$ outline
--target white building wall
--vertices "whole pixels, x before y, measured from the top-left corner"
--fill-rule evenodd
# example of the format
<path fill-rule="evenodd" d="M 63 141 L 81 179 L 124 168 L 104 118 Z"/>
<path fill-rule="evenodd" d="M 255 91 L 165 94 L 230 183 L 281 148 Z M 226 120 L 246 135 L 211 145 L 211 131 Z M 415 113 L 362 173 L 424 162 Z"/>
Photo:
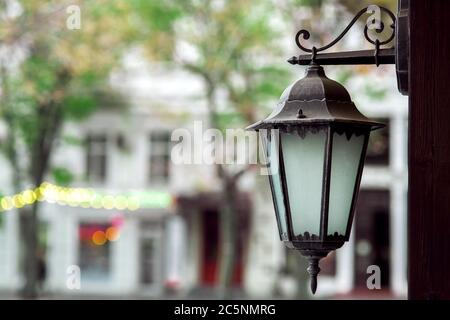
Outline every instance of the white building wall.
<path fill-rule="evenodd" d="M 0 290 L 6 290 L 8 291 L 13 290 L 19 286 L 21 282 L 20 280 L 19 263 L 19 245 L 20 243 L 18 238 L 19 234 L 18 230 L 19 226 L 18 215 L 16 209 L 11 211 L 3 213 L 1 212 L 3 221 L 0 231 Z"/>
<path fill-rule="evenodd" d="M 275 287 L 280 279 L 279 274 L 280 269 L 284 261 L 284 246 L 280 240 L 278 233 L 273 206 L 271 199 L 270 188 L 266 176 L 257 176 L 255 180 L 255 191 L 253 201 L 253 210 L 251 227 L 247 250 L 247 260 L 245 261 L 244 288 L 248 295 L 257 298 L 269 297 L 274 294 Z"/>
<path fill-rule="evenodd" d="M 47 287 L 49 291 L 56 292 L 71 292 L 67 285 L 68 276 L 67 272 L 69 267 L 78 265 L 78 255 L 76 249 L 78 245 L 78 235 L 77 218 L 74 214 L 72 208 L 65 207 L 61 207 L 57 205 L 45 205 L 41 210 L 47 212 L 51 217 L 49 221 L 49 244 L 47 255 L 48 274 L 47 275 Z"/>

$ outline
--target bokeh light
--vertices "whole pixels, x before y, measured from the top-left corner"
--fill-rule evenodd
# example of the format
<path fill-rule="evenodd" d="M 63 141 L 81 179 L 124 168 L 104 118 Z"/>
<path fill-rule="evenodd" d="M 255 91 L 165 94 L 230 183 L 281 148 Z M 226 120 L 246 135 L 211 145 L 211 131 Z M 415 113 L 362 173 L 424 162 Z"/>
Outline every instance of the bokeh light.
<path fill-rule="evenodd" d="M 102 245 L 106 243 L 107 239 L 106 235 L 104 231 L 98 230 L 99 231 L 95 231 L 92 236 L 92 242 L 96 245 Z"/>
<path fill-rule="evenodd" d="M 120 237 L 120 232 L 119 228 L 115 227 L 109 227 L 106 231 L 106 236 L 107 240 L 111 241 L 115 241 L 119 239 Z"/>

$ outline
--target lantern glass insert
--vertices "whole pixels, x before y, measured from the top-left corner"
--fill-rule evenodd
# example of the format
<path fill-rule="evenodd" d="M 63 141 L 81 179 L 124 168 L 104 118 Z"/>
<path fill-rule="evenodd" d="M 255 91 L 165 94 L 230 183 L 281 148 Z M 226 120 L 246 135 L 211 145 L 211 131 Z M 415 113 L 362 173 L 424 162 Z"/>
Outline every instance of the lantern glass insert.
<path fill-rule="evenodd" d="M 363 161 L 362 155 L 364 143 L 366 139 L 366 135 L 356 135 L 354 134 L 349 137 L 344 133 L 340 134 L 334 131 L 333 138 L 331 165 L 331 169 L 328 216 L 328 235 L 332 235 L 336 233 L 339 235 L 346 235 L 347 227 L 348 222 L 354 195 L 355 185 L 357 181 L 357 177 L 359 172 L 360 161 Z"/>
<path fill-rule="evenodd" d="M 266 157 L 266 162 L 268 166 L 270 182 L 272 191 L 272 195 L 278 223 L 279 232 L 281 238 L 286 237 L 287 233 L 286 214 L 286 210 L 284 202 L 283 195 L 280 172 L 280 166 L 279 159 L 280 155 L 279 150 L 279 138 L 277 130 L 270 130 L 266 131 L 262 131 L 260 135 L 262 139 Z"/>
<path fill-rule="evenodd" d="M 291 212 L 292 225 L 294 236 L 307 234 L 319 236 L 320 232 L 321 205 L 324 169 L 325 148 L 327 137 L 327 131 L 324 129 L 317 132 L 307 132 L 302 138 L 297 132 L 291 133 L 281 133 L 282 150 L 288 199 Z"/>

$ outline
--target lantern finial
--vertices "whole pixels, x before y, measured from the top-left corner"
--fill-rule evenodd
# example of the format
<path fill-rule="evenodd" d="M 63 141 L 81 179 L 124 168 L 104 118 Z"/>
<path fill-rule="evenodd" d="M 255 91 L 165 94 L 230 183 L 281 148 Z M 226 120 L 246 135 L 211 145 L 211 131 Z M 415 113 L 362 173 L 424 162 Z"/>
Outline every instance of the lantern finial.
<path fill-rule="evenodd" d="M 309 265 L 307 269 L 307 270 L 310 275 L 310 287 L 313 294 L 315 294 L 317 287 L 317 276 L 318 274 L 321 270 L 319 266 L 319 262 L 322 257 L 315 256 L 311 256 L 309 257 L 308 258 Z"/>

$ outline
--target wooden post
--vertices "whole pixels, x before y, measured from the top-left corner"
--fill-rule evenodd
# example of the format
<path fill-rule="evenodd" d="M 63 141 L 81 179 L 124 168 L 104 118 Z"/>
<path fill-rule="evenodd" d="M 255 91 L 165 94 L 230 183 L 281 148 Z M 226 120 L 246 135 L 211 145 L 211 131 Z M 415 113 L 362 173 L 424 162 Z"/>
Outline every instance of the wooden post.
<path fill-rule="evenodd" d="M 408 269 L 409 299 L 450 299 L 450 28 L 450 0 L 412 0 L 410 4 L 410 95 L 409 146 L 409 198 L 408 244 L 409 248 Z"/>

